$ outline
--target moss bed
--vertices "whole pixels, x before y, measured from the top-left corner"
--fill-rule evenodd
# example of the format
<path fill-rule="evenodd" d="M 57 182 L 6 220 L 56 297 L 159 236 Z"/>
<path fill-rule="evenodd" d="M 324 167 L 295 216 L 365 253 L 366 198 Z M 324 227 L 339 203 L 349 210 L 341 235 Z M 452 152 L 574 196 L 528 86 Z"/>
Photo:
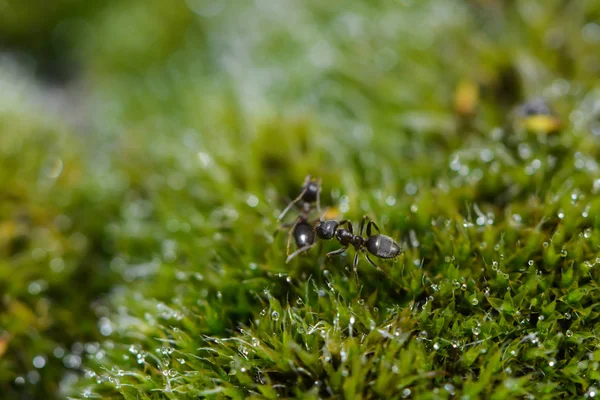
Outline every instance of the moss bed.
<path fill-rule="evenodd" d="M 63 0 L 49 12 L 8 0 L 11 12 L 0 19 L 0 204 L 0 394 L 7 399 L 358 398 L 478 399 L 595 397 L 600 386 L 599 290 L 600 260 L 600 5 L 594 1 L 525 0 L 511 1 L 256 1 L 252 2 L 131 0 L 90 7 Z M 322 204 L 333 214 L 358 224 L 365 214 L 402 245 L 403 253 L 396 261 L 378 261 L 385 275 L 360 258 L 357 286 L 352 269 L 354 250 L 330 260 L 324 254 L 340 246 L 326 241 L 286 265 L 286 232 L 275 235 L 278 214 L 298 192 L 306 174 L 323 178 Z"/>

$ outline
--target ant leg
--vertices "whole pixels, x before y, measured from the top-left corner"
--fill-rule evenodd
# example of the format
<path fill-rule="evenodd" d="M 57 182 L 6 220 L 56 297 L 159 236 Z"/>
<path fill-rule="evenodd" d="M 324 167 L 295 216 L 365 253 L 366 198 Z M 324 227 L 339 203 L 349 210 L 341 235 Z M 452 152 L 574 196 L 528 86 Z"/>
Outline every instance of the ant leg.
<path fill-rule="evenodd" d="M 341 254 L 348 249 L 346 248 L 348 247 L 343 247 L 337 250 L 333 251 L 332 251 L 326 254 L 326 257 L 330 257 L 336 255 Z"/>
<path fill-rule="evenodd" d="M 380 229 L 378 227 L 375 222 L 371 221 L 369 221 L 369 222 L 367 225 L 367 230 L 366 228 L 367 235 L 368 237 L 372 236 L 371 232 L 372 234 L 371 228 L 372 226 L 376 229 L 378 233 L 380 233 Z"/>
<path fill-rule="evenodd" d="M 356 282 L 358 287 L 359 282 L 358 275 L 358 269 L 357 271 L 358 263 L 359 253 L 360 252 L 356 251 L 354 259 L 353 268 L 354 273 Z"/>
<path fill-rule="evenodd" d="M 373 262 L 368 255 L 368 253 L 367 252 L 363 250 L 364 253 L 368 261 L 372 266 L 389 279 L 393 282 L 399 286 L 401 286 L 400 283 L 395 280 L 386 272 Z"/>
<path fill-rule="evenodd" d="M 301 192 L 295 199 L 291 201 L 288 205 L 282 212 L 277 219 L 278 222 L 282 220 L 283 218 L 292 207 L 299 201 L 300 201 L 305 194 L 308 188 L 307 184 L 310 180 L 310 175 L 307 175 L 303 184 L 304 189 Z"/>
<path fill-rule="evenodd" d="M 288 263 L 294 258 L 298 255 L 309 250 L 316 245 L 316 242 L 312 244 L 301 248 L 297 250 L 293 253 L 287 257 L 286 261 L 286 265 Z"/>
<path fill-rule="evenodd" d="M 364 225 L 366 220 L 369 220 L 370 223 L 370 218 L 366 215 L 364 215 L 362 219 L 360 227 L 360 231 L 359 235 L 362 236 L 363 232 Z M 367 236 L 371 236 L 369 235 L 367 234 Z"/>
<path fill-rule="evenodd" d="M 348 220 L 344 220 L 339 222 L 339 227 L 344 226 L 342 225 L 347 225 L 348 229 L 351 234 L 353 234 L 353 230 L 352 223 Z"/>
<path fill-rule="evenodd" d="M 289 258 L 290 254 L 291 238 L 292 238 L 293 234 L 293 233 L 298 223 L 300 222 L 301 218 L 302 217 L 298 217 L 294 223 L 289 231 L 288 236 L 287 246 L 286 250 L 286 254 Z"/>
<path fill-rule="evenodd" d="M 279 232 L 280 231 L 286 228 L 290 228 L 294 226 L 297 223 L 295 222 L 293 223 L 288 223 L 279 225 L 275 231 L 274 230 L 273 237 L 276 237 Z"/>

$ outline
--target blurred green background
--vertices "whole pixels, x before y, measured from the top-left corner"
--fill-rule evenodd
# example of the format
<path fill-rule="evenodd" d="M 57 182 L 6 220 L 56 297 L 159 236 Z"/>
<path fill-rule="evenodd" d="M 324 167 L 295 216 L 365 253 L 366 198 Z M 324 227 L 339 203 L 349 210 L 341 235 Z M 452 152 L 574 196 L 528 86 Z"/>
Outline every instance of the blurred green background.
<path fill-rule="evenodd" d="M 597 316 L 596 258 L 600 237 L 596 235 L 600 117 L 600 5 L 597 1 L 527 0 L 324 1 L 134 0 L 96 2 L 0 0 L 0 397 L 8 399 L 83 397 L 147 398 L 289 396 L 367 398 L 419 395 L 439 399 L 456 394 L 522 396 L 556 392 L 557 396 L 591 395 L 597 376 Z M 354 287 L 348 256 L 330 263 L 317 251 L 285 266 L 285 235 L 273 238 L 276 217 L 308 173 L 324 178 L 323 201 L 356 222 L 366 213 L 407 250 L 400 262 L 383 264 L 402 289 L 361 263 L 361 289 Z M 380 339 L 359 343 L 343 328 L 331 348 L 311 342 L 295 325 L 263 326 L 256 322 L 285 310 L 321 327 L 357 314 L 356 336 L 395 324 L 412 334 L 405 349 L 388 357 L 402 363 L 403 384 L 358 383 L 371 373 L 393 381 Z M 480 322 L 495 324 L 482 328 L 487 356 L 433 355 L 431 345 L 447 331 L 464 346 Z M 285 362 L 266 351 L 254 359 L 211 339 L 251 340 L 240 330 L 250 326 Z M 345 345 L 362 354 L 379 354 L 368 371 L 358 368 L 348 377 L 346 368 L 324 359 L 342 353 Z M 526 353 L 522 339 L 535 332 L 548 340 L 545 349 L 522 360 L 496 362 L 493 354 Z M 524 117 L 518 106 L 541 97 L 555 112 L 540 121 Z M 524 266 L 530 258 L 549 281 L 528 285 Z M 556 340 L 559 331 L 574 329 L 566 321 L 583 325 L 571 345 Z M 314 300 L 308 294 L 314 287 L 340 294 Z M 285 353 L 299 347 L 309 349 L 315 359 Z M 305 380 L 291 362 L 296 356 L 311 379 Z M 475 377 L 488 377 L 487 389 L 475 388 Z M 235 373 L 242 359 L 254 374 Z M 181 353 L 173 361 L 160 342 Z M 430 317 L 414 314 L 425 301 Z M 547 315 L 548 325 L 536 325 L 539 315 Z"/>

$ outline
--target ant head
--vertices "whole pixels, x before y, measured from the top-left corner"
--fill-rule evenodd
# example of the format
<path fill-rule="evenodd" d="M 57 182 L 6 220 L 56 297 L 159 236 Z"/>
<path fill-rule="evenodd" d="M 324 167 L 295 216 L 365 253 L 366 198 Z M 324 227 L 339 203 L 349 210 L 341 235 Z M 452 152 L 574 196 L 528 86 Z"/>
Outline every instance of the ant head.
<path fill-rule="evenodd" d="M 317 235 L 320 239 L 329 240 L 333 238 L 339 225 L 338 221 L 332 220 L 328 220 L 326 221 L 322 221 L 317 225 L 316 230 Z"/>
<path fill-rule="evenodd" d="M 303 190 L 305 191 L 303 196 L 302 197 L 303 200 L 308 203 L 312 203 L 315 202 L 319 193 L 320 187 L 320 183 L 316 180 L 310 180 L 304 185 Z"/>

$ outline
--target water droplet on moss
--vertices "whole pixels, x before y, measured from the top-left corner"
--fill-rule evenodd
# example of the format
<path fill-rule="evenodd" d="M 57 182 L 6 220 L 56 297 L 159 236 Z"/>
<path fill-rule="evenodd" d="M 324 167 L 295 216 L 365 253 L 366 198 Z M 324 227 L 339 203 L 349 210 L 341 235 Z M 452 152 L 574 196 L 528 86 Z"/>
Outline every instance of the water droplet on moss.
<path fill-rule="evenodd" d="M 592 386 L 592 387 L 589 388 L 586 393 L 586 397 L 594 398 L 597 394 L 598 392 L 596 388 Z"/>
<path fill-rule="evenodd" d="M 456 349 L 457 348 L 459 347 L 459 341 L 455 339 L 456 340 L 452 340 L 451 342 L 451 346 Z"/>
<path fill-rule="evenodd" d="M 473 298 L 471 301 L 472 305 L 476 306 L 479 303 L 477 298 Z"/>
<path fill-rule="evenodd" d="M 564 314 L 564 318 L 568 320 L 572 319 L 571 318 L 571 314 L 569 312 L 565 312 Z"/>
<path fill-rule="evenodd" d="M 276 321 L 279 319 L 279 313 L 277 311 L 273 311 L 271 314 L 271 318 Z"/>
<path fill-rule="evenodd" d="M 402 393 L 402 397 L 405 398 L 409 397 L 411 393 L 411 390 L 407 388 L 405 389 L 404 389 Z"/>
<path fill-rule="evenodd" d="M 440 346 L 438 342 L 437 342 L 433 344 L 433 349 L 435 350 L 439 350 Z"/>
<path fill-rule="evenodd" d="M 548 362 L 548 364 L 550 367 L 554 367 L 556 363 L 556 360 L 552 358 L 552 360 L 551 358 Z"/>
<path fill-rule="evenodd" d="M 562 248 L 560 253 L 561 257 L 566 257 L 567 255 L 568 254 L 566 249 L 564 248 Z"/>
<path fill-rule="evenodd" d="M 481 331 L 479 327 L 478 328 L 477 326 L 472 328 L 472 331 L 475 336 L 478 336 L 479 335 Z"/>
<path fill-rule="evenodd" d="M 549 244 L 548 242 L 543 242 L 543 247 L 546 248 L 550 245 Z"/>
<path fill-rule="evenodd" d="M 468 290 L 467 289 L 467 284 L 465 283 L 464 282 L 461 286 L 461 290 L 464 291 Z"/>
<path fill-rule="evenodd" d="M 492 264 L 492 270 L 497 271 L 499 268 L 499 266 L 497 261 L 493 261 Z"/>
<path fill-rule="evenodd" d="M 34 367 L 39 369 L 43 368 L 46 364 L 46 360 L 44 356 L 41 355 L 37 355 L 39 356 L 34 357 L 32 362 Z"/>
<path fill-rule="evenodd" d="M 529 260 L 528 263 L 529 266 L 533 266 L 534 265 L 534 261 L 533 260 Z"/>
<path fill-rule="evenodd" d="M 573 336 L 573 332 L 571 330 L 567 330 L 566 332 L 566 336 L 569 337 L 569 338 Z"/>

